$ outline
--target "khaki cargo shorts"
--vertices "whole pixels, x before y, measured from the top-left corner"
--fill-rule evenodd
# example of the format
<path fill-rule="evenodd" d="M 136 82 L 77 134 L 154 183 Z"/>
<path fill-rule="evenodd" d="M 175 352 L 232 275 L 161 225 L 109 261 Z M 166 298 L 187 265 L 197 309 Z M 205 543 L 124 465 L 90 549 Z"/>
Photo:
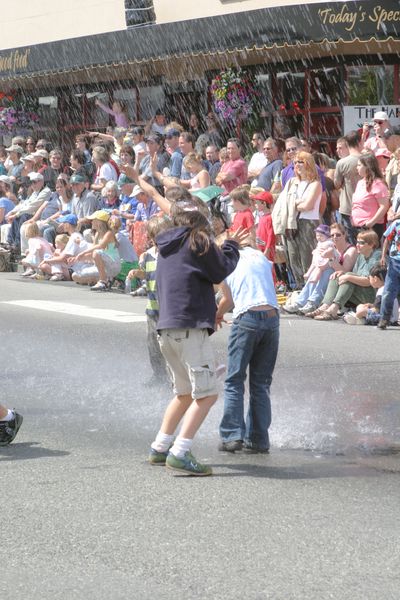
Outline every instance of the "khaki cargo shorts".
<path fill-rule="evenodd" d="M 217 394 L 217 386 L 214 354 L 207 329 L 167 329 L 160 332 L 158 339 L 161 351 L 165 358 L 173 379 L 174 392 L 177 396 L 191 394 L 194 399 L 198 399 Z"/>

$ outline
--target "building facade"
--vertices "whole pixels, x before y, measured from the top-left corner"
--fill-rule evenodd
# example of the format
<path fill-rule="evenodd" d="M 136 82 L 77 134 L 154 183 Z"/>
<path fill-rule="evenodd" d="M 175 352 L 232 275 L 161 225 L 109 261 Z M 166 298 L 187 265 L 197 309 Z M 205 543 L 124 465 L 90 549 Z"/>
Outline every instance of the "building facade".
<path fill-rule="evenodd" d="M 296 134 L 312 139 L 315 143 L 330 143 L 347 129 L 360 126 L 364 120 L 372 118 L 374 109 L 388 109 L 395 123 L 399 119 L 400 89 L 399 75 L 400 31 L 400 6 L 398 1 L 390 0 L 378 5 L 374 0 L 323 3 L 269 2 L 262 0 L 209 0 L 203 4 L 177 0 L 172 4 L 164 0 L 89 0 L 84 3 L 72 0 L 62 9 L 49 0 L 32 0 L 28 13 L 24 0 L 16 0 L 2 19 L 5 33 L 0 54 L 0 92 L 5 102 L 36 102 L 39 114 L 38 133 L 66 146 L 77 131 L 106 128 L 110 118 L 95 105 L 95 97 L 109 104 L 115 99 L 126 102 L 132 123 L 144 122 L 162 107 L 170 118 L 185 124 L 191 111 L 203 116 L 211 107 L 209 87 L 214 76 L 226 67 L 239 66 L 251 72 L 257 80 L 261 94 L 258 127 L 278 137 Z"/>

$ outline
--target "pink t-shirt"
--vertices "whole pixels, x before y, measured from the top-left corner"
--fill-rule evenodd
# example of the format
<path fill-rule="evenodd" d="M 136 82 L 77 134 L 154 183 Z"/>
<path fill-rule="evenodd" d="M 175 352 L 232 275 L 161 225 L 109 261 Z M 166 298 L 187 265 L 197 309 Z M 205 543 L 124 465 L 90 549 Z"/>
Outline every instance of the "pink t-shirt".
<path fill-rule="evenodd" d="M 53 256 L 53 248 L 46 239 L 39 237 L 35 237 L 28 240 L 28 251 L 30 255 L 38 257 L 39 260 L 43 260 L 46 254 L 47 255 Z"/>
<path fill-rule="evenodd" d="M 373 218 L 380 206 L 379 200 L 386 200 L 389 196 L 389 191 L 384 182 L 380 179 L 375 179 L 369 191 L 366 188 L 366 179 L 361 179 L 357 184 L 355 191 L 352 198 L 352 212 L 351 214 L 353 223 L 356 227 L 360 227 Z M 384 221 L 384 216 L 377 222 L 382 224 Z"/>
<path fill-rule="evenodd" d="M 228 194 L 239 185 L 244 185 L 247 181 L 247 163 L 241 158 L 235 160 L 231 160 L 224 163 L 221 168 L 220 173 L 231 173 L 235 177 L 232 179 L 222 184 L 222 186 Z"/>

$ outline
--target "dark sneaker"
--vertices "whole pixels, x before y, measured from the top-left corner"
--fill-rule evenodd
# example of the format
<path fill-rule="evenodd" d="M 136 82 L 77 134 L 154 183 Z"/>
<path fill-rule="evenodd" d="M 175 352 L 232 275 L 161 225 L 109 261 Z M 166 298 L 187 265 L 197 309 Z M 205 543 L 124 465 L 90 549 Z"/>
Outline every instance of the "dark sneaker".
<path fill-rule="evenodd" d="M 164 452 L 160 452 L 152 448 L 151 447 L 148 459 L 148 460 L 151 465 L 165 465 L 167 456 L 168 456 L 168 451 Z"/>
<path fill-rule="evenodd" d="M 212 471 L 211 467 L 202 464 L 198 462 L 192 454 L 188 450 L 182 459 L 177 458 L 170 452 L 167 457 L 166 462 L 166 467 L 179 473 L 186 476 L 207 476 L 212 475 Z"/>
<path fill-rule="evenodd" d="M 5 446 L 9 444 L 14 440 L 23 421 L 23 417 L 14 411 L 14 418 L 9 421 L 0 421 L 0 446 Z"/>
<path fill-rule="evenodd" d="M 389 324 L 387 320 L 385 319 L 380 319 L 376 327 L 379 329 L 384 330 L 386 329 Z"/>
<path fill-rule="evenodd" d="M 245 444 L 242 450 L 248 454 L 268 454 L 270 449 L 266 448 L 262 448 L 258 446 L 255 445 Z"/>
<path fill-rule="evenodd" d="M 234 453 L 237 451 L 241 451 L 243 447 L 243 441 L 241 440 L 235 440 L 233 441 L 221 442 L 218 447 L 218 450 L 222 452 L 229 452 Z"/>

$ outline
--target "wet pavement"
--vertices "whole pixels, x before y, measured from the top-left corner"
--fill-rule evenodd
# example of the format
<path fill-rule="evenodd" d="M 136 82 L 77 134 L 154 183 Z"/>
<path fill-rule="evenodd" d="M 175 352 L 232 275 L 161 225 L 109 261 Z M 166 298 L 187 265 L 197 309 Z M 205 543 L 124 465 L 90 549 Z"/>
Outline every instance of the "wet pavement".
<path fill-rule="evenodd" d="M 273 407 L 272 448 L 270 456 L 219 453 L 216 448 L 222 401 L 217 403 L 196 440 L 194 454 L 213 465 L 215 476 L 206 480 L 180 479 L 146 463 L 146 453 L 169 397 L 165 389 L 149 388 L 145 383 L 150 374 L 145 346 L 146 328 L 145 322 L 125 323 L 100 318 L 26 308 L 4 302 L 26 300 L 81 305 L 100 316 L 103 309 L 141 315 L 146 301 L 115 294 L 94 294 L 79 286 L 22 281 L 16 274 L 0 276 L 1 387 L 3 403 L 18 407 L 26 419 L 14 445 L 0 450 L 1 495 L 6 514 L 14 526 L 0 548 L 0 563 L 7 566 L 0 582 L 0 592 L 12 591 L 13 600 L 130 599 L 177 598 L 221 600 L 243 597 L 252 600 L 398 599 L 400 455 L 400 401 L 398 395 L 398 353 L 400 329 L 382 332 L 372 328 L 315 322 L 284 314 L 281 323 L 281 347 L 272 390 Z M 219 362 L 225 362 L 228 327 L 213 337 Z"/>

